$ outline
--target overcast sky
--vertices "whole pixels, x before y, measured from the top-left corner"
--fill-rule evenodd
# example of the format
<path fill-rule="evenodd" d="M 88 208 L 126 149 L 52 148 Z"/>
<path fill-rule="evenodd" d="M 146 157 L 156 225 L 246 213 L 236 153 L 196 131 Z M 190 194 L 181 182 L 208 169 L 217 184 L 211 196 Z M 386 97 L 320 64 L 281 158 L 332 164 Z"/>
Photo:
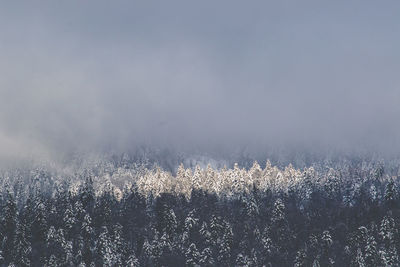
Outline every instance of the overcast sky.
<path fill-rule="evenodd" d="M 7 156 L 34 151 L 49 151 L 60 153 L 70 150 L 125 149 L 140 144 L 168 145 L 176 148 L 248 145 L 282 143 L 350 147 L 354 147 L 367 144 L 382 148 L 400 148 L 400 1 L 151 1 L 96 1 L 10 1 L 0 3 L 0 155 Z"/>

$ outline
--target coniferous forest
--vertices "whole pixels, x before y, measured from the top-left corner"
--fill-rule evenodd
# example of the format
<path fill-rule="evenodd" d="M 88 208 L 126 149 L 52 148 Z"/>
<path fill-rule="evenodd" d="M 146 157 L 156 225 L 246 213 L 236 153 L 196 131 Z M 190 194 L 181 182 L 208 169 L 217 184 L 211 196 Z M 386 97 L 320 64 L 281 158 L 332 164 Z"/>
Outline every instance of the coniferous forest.
<path fill-rule="evenodd" d="M 0 1 L 0 267 L 169 267 L 400 267 L 400 0 L 332 1 L 180 1 L 96 0 L 74 1 L 23 1 Z"/>
<path fill-rule="evenodd" d="M 231 168 L 214 169 L 210 166 L 189 168 L 180 165 L 174 175 L 157 167 L 148 168 L 136 164 L 103 162 L 66 175 L 41 167 L 26 169 L 16 169 L 2 173 L 3 179 L 0 210 L 1 266 L 398 266 L 400 249 L 400 202 L 397 164 L 360 160 L 316 164 L 312 167 L 297 169 L 290 165 L 284 168 L 275 167 L 268 161 L 263 168 L 256 161 L 251 168 L 245 169 L 236 164 Z"/>

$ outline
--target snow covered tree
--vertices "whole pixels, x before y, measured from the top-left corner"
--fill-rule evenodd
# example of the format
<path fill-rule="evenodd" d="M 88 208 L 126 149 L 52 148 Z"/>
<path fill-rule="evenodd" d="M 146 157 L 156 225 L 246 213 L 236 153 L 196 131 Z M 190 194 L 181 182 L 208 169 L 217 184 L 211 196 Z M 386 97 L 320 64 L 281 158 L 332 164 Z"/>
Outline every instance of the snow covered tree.
<path fill-rule="evenodd" d="M 380 233 L 379 233 L 382 239 L 385 244 L 386 248 L 388 248 L 393 244 L 395 235 L 397 231 L 395 225 L 394 219 L 390 215 L 386 215 L 382 220 L 381 222 L 380 229 Z"/>
<path fill-rule="evenodd" d="M 240 253 L 239 253 L 236 258 L 235 265 L 236 266 L 244 267 L 248 267 L 251 266 L 251 262 L 249 258 L 246 256 Z"/>
<path fill-rule="evenodd" d="M 202 227 L 201 225 L 200 232 L 201 236 L 203 239 L 206 246 L 210 246 L 214 244 L 214 241 L 212 235 L 206 222 L 203 222 Z"/>
<path fill-rule="evenodd" d="M 14 263 L 18 266 L 30 266 L 31 264 L 31 260 L 30 260 L 32 248 L 29 240 L 27 237 L 27 230 L 25 224 L 22 222 L 18 222 L 17 225 L 13 248 L 14 250 Z"/>
<path fill-rule="evenodd" d="M 297 267 L 303 267 L 307 266 L 306 253 L 304 249 L 300 249 L 296 254 L 296 256 L 294 262 L 294 266 Z"/>
<path fill-rule="evenodd" d="M 95 191 L 93 185 L 92 173 L 88 172 L 88 171 L 84 173 L 85 178 L 83 186 L 80 189 L 80 194 L 79 194 L 81 202 L 85 211 L 91 214 L 93 210 L 95 202 Z"/>
<path fill-rule="evenodd" d="M 197 225 L 199 220 L 195 217 L 195 211 L 193 210 L 191 211 L 190 211 L 185 219 L 184 224 L 184 231 L 182 235 L 183 240 L 182 240 L 184 244 L 185 244 L 194 238 L 196 238 L 192 236 L 198 233 L 194 229 Z"/>
<path fill-rule="evenodd" d="M 385 192 L 385 197 L 384 195 L 386 206 L 387 204 L 388 208 L 393 208 L 393 207 L 395 203 L 395 195 L 396 197 L 395 187 L 393 179 L 391 180 L 390 180 L 386 187 Z"/>
<path fill-rule="evenodd" d="M 114 246 L 115 250 L 115 264 L 119 266 L 122 265 L 124 254 L 125 256 L 126 252 L 125 242 L 123 238 L 123 231 L 122 227 L 118 222 L 113 228 L 112 242 Z"/>
<path fill-rule="evenodd" d="M 94 231 L 92 223 L 92 220 L 89 214 L 86 214 L 84 217 L 83 222 L 81 227 L 82 245 L 81 251 L 82 255 L 83 262 L 87 265 L 89 266 L 93 260 L 93 252 L 95 243 L 94 240 Z"/>
<path fill-rule="evenodd" d="M 360 248 L 358 249 L 357 250 L 356 257 L 353 262 L 352 266 L 360 267 L 364 267 L 366 266 L 364 256 Z"/>
<path fill-rule="evenodd" d="M 115 263 L 115 249 L 114 245 L 111 240 L 111 237 L 106 226 L 103 226 L 97 243 L 96 246 L 96 262 L 98 266 L 113 266 Z"/>
<path fill-rule="evenodd" d="M 321 242 L 321 248 L 320 264 L 323 266 L 333 266 L 334 262 L 330 255 L 331 254 L 330 249 L 333 243 L 333 240 L 331 235 L 329 231 L 325 231 L 322 233 Z"/>
<path fill-rule="evenodd" d="M 177 221 L 176 216 L 173 210 L 174 209 L 167 209 L 164 216 L 165 221 L 165 225 L 164 230 L 171 238 L 174 235 L 177 227 Z"/>
<path fill-rule="evenodd" d="M 186 252 L 185 256 L 186 260 L 186 266 L 201 266 L 199 265 L 200 261 L 200 254 L 197 249 L 196 245 L 193 243 L 192 242 Z"/>
<path fill-rule="evenodd" d="M 36 206 L 34 210 L 34 218 L 31 226 L 32 240 L 31 238 L 32 246 L 32 258 L 35 264 L 43 265 L 45 258 L 45 253 L 47 232 L 50 227 L 47 222 L 47 208 L 45 204 L 44 200 L 38 197 L 35 198 Z"/>
<path fill-rule="evenodd" d="M 136 256 L 132 253 L 131 253 L 128 258 L 126 262 L 126 266 L 129 267 L 139 267 L 140 265 L 140 263 Z"/>
<path fill-rule="evenodd" d="M 232 229 L 229 223 L 225 221 L 223 221 L 222 227 L 222 237 L 218 245 L 218 256 L 217 258 L 220 264 L 224 266 L 226 265 L 230 265 L 231 256 L 233 241 L 233 234 Z"/>
<path fill-rule="evenodd" d="M 75 232 L 76 234 L 76 226 L 77 220 L 76 215 L 73 208 L 71 203 L 67 203 L 65 209 L 65 211 L 63 215 L 63 225 L 66 232 L 66 236 L 69 238 L 72 238 L 74 234 Z"/>
<path fill-rule="evenodd" d="M 6 196 L 6 202 L 3 211 L 1 225 L 1 231 L 3 239 L 2 242 L 2 249 L 4 260 L 7 263 L 11 262 L 13 258 L 13 247 L 15 232 L 17 225 L 17 212 L 18 214 L 16 203 L 14 198 L 7 189 Z"/>
<path fill-rule="evenodd" d="M 380 265 L 379 262 L 379 255 L 378 251 L 377 244 L 374 237 L 371 235 L 369 235 L 367 241 L 367 243 L 365 249 L 365 262 L 366 266 L 376 266 Z"/>
<path fill-rule="evenodd" d="M 201 253 L 200 258 L 200 262 L 201 266 L 214 266 L 215 262 L 214 257 L 213 259 L 213 254 L 211 249 L 207 247 Z"/>
<path fill-rule="evenodd" d="M 399 259 L 396 247 L 392 244 L 386 251 L 385 258 L 385 263 L 389 266 L 399 266 Z"/>
<path fill-rule="evenodd" d="M 277 199 L 274 204 L 271 219 L 271 226 L 270 235 L 273 242 L 277 247 L 277 251 L 282 260 L 287 259 L 287 254 L 290 249 L 290 235 L 291 237 L 290 231 L 286 217 L 286 209 L 284 204 L 281 199 Z"/>
<path fill-rule="evenodd" d="M 55 230 L 55 227 L 51 226 L 47 234 L 46 242 L 47 250 L 47 254 L 51 256 L 53 262 L 60 266 L 65 265 L 72 263 L 72 250 L 71 243 L 66 241 L 65 236 L 64 230 L 62 229 Z"/>

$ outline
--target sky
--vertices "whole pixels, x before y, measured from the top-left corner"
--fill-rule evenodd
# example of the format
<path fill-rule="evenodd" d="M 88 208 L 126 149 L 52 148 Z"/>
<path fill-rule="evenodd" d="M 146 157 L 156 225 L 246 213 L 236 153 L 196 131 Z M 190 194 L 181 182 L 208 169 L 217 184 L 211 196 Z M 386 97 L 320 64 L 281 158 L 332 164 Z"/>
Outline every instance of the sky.
<path fill-rule="evenodd" d="M 151 1 L 88 1 L 8 1 L 0 4 L 0 159 L 38 153 L 52 155 L 75 151 L 128 150 L 139 145 L 169 146 L 181 150 L 208 150 L 250 146 L 256 149 L 270 144 L 301 145 L 307 148 L 322 147 L 353 149 L 365 145 L 373 149 L 396 151 L 400 146 L 400 28 L 400 1 Z"/>

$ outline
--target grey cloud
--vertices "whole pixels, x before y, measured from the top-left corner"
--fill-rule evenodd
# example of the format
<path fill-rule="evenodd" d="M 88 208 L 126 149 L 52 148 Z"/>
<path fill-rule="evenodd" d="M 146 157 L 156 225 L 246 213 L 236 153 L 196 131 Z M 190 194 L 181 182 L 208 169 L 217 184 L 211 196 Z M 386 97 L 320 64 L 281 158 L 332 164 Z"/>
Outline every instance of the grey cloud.
<path fill-rule="evenodd" d="M 246 145 L 257 147 L 266 144 L 287 143 L 351 148 L 361 145 L 369 145 L 389 149 L 399 149 L 400 81 L 398 73 L 400 69 L 400 38 L 397 34 L 400 22 L 396 12 L 400 6 L 397 1 L 388 1 L 384 4 L 373 1 L 323 3 L 319 1 L 286 1 L 245 3 L 241 1 L 201 2 L 161 1 L 157 4 L 132 1 L 74 1 L 56 2 L 49 1 L 40 3 L 22 2 L 3 3 L 0 13 L 0 72 L 0 137 L 3 156 L 28 146 L 59 153 L 71 150 L 93 150 L 107 148 L 122 150 L 141 144 L 167 145 L 180 149 L 195 148 L 210 149 L 216 145 L 231 147 Z"/>

